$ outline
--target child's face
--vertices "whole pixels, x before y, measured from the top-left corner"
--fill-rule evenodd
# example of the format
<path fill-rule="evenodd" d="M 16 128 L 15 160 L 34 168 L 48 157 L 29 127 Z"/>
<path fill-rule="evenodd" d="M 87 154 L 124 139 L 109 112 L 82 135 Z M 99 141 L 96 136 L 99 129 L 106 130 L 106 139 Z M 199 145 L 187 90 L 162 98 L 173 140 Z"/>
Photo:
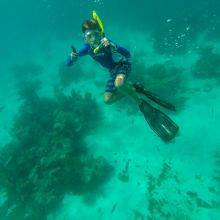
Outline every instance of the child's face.
<path fill-rule="evenodd" d="M 95 48 L 99 46 L 101 39 L 101 33 L 97 30 L 87 30 L 85 33 L 85 39 L 86 43 L 87 43 L 93 48 Z"/>

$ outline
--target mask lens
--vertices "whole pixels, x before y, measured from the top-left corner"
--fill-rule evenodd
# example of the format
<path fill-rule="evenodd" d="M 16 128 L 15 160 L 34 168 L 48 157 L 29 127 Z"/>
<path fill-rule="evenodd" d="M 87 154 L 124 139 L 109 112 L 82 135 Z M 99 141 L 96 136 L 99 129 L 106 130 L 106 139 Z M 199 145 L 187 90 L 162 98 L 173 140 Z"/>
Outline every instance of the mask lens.
<path fill-rule="evenodd" d="M 91 39 L 92 35 L 93 34 L 89 33 L 87 35 L 86 33 L 86 38 L 89 39 Z"/>
<path fill-rule="evenodd" d="M 97 39 L 100 37 L 100 33 L 97 31 L 89 31 L 85 33 L 85 36 L 86 40 L 91 40 L 92 38 L 96 40 Z"/>

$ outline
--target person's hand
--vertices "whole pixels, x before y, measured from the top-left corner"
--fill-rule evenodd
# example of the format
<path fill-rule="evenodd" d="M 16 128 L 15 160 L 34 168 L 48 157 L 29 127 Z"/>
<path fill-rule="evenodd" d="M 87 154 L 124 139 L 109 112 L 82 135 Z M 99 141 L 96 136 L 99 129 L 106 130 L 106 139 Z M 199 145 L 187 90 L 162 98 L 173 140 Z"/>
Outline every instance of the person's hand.
<path fill-rule="evenodd" d="M 103 38 L 102 40 L 101 38 L 101 44 L 105 47 L 109 47 L 110 46 L 110 42 L 107 38 Z"/>
<path fill-rule="evenodd" d="M 76 61 L 78 56 L 77 53 L 73 52 L 71 52 L 70 57 L 72 61 Z"/>
<path fill-rule="evenodd" d="M 109 47 L 112 49 L 115 49 L 116 47 L 113 43 L 108 40 L 110 39 L 104 38 L 102 39 L 101 40 L 101 44 L 104 45 L 102 46 L 106 48 Z"/>

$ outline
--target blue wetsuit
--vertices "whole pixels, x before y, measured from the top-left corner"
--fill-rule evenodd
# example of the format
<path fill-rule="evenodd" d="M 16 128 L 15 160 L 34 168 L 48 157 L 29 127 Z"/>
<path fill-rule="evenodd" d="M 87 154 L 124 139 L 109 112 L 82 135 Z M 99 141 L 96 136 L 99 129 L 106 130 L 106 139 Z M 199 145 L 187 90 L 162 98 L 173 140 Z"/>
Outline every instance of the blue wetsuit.
<path fill-rule="evenodd" d="M 131 57 L 130 52 L 126 49 L 120 46 L 116 45 L 116 50 L 117 51 L 113 52 L 108 48 L 104 48 L 99 52 L 95 54 L 89 44 L 84 44 L 83 48 L 78 51 L 77 54 L 79 57 L 87 55 L 90 55 L 92 58 L 110 71 L 110 78 L 107 82 L 105 91 L 108 92 L 114 92 L 116 88 L 115 87 L 114 83 L 115 79 L 118 74 L 123 74 L 127 77 L 131 70 L 131 63 L 130 65 L 129 58 Z M 72 66 L 74 61 L 72 61 L 70 56 L 66 62 L 67 67 L 68 66 Z M 120 59 L 119 63 L 117 60 L 115 60 L 119 58 Z"/>

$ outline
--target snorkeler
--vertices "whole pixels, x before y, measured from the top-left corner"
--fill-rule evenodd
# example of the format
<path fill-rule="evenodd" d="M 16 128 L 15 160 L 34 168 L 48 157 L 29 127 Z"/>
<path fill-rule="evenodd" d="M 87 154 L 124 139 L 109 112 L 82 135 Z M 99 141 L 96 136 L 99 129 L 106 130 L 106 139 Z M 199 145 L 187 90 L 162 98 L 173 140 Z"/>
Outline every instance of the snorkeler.
<path fill-rule="evenodd" d="M 112 104 L 126 96 L 130 96 L 137 104 L 140 110 L 144 115 L 145 118 L 149 125 L 155 132 L 163 141 L 167 142 L 173 139 L 176 135 L 179 129 L 179 127 L 165 114 L 153 106 L 147 101 L 142 98 L 141 94 L 146 96 L 149 99 L 153 101 L 161 106 L 175 112 L 175 107 L 167 102 L 162 100 L 154 94 L 146 90 L 142 84 L 138 83 L 132 83 L 127 80 L 131 71 L 131 63 L 130 59 L 131 57 L 130 52 L 126 49 L 112 42 L 112 41 L 105 37 L 104 28 L 103 24 L 98 15 L 93 11 L 92 15 L 92 19 L 85 21 L 82 25 L 82 32 L 84 33 L 85 41 L 83 48 L 78 51 L 72 46 L 72 52 L 66 63 L 68 66 L 72 66 L 75 61 L 80 57 L 87 55 L 89 55 L 96 61 L 109 70 L 110 74 L 110 78 L 107 82 L 106 87 L 104 94 L 104 102 L 107 104 Z"/>

